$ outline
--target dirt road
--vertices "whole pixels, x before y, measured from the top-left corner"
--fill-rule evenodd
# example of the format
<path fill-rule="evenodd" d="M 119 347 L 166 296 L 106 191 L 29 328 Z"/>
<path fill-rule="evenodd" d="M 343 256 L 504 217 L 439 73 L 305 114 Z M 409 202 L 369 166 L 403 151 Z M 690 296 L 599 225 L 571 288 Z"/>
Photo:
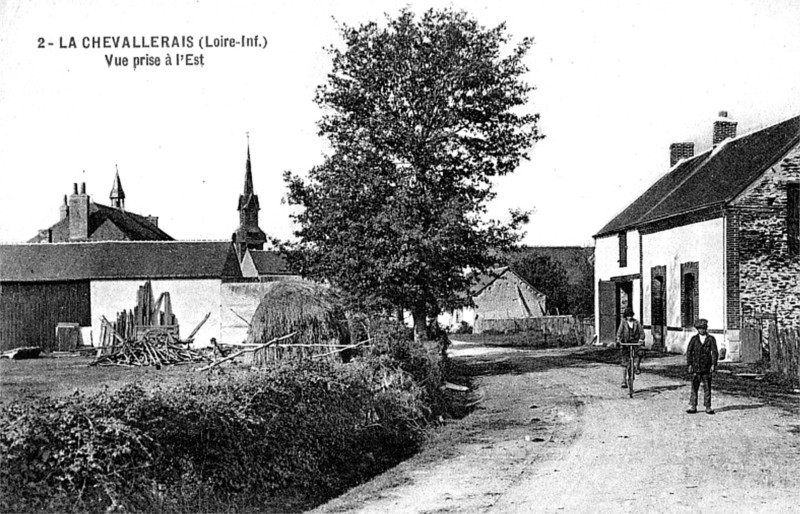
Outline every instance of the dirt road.
<path fill-rule="evenodd" d="M 715 393 L 716 415 L 685 414 L 690 387 L 686 380 L 663 371 L 681 367 L 681 356 L 647 361 L 632 400 L 621 387 L 620 367 L 581 358 L 586 349 L 524 350 L 488 349 L 468 344 L 455 344 L 451 355 L 468 361 L 482 400 L 478 409 L 467 418 L 452 423 L 438 432 L 437 453 L 424 452 L 374 480 L 321 507 L 315 512 L 555 512 L 800 512 L 800 423 L 797 397 L 788 399 L 789 409 L 769 406 L 752 396 Z"/>

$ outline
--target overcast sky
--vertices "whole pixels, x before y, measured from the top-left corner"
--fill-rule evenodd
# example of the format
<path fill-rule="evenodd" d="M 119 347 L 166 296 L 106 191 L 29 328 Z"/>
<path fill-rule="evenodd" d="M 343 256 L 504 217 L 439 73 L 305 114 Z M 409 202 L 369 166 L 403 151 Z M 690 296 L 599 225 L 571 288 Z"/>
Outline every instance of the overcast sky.
<path fill-rule="evenodd" d="M 381 19 L 407 5 L 416 11 L 446 6 L 467 10 L 488 27 L 505 21 L 515 42 L 528 35 L 536 40 L 527 60 L 530 70 L 527 80 L 538 88 L 531 96 L 530 110 L 540 113 L 543 139 L 514 174 L 498 180 L 491 216 L 503 220 L 510 208 L 534 209 L 524 242 L 531 245 L 591 245 L 592 235 L 668 169 L 669 143 L 695 140 L 699 152 L 710 144 L 711 124 L 721 109 L 739 122 L 739 134 L 800 114 L 800 1 L 727 0 L 718 2 L 548 1 L 369 2 L 155 1 L 0 1 L 0 242 L 25 241 L 58 220 L 59 204 L 75 182 L 85 182 L 95 202 L 107 204 L 115 170 L 118 166 L 130 212 L 159 216 L 161 228 L 177 239 L 229 239 L 238 224 L 237 199 L 242 188 L 249 131 L 255 188 L 261 204 L 260 225 L 271 237 L 288 238 L 292 231 L 282 174 L 286 169 L 302 174 L 321 161 L 327 145 L 315 133 L 320 113 L 313 101 L 315 87 L 324 81 L 331 61 L 323 48 L 340 42 L 334 19 L 351 25 Z M 194 49 L 83 49 L 83 37 L 193 36 Z M 199 38 L 257 36 L 268 39 L 266 48 L 198 48 Z M 166 54 L 202 54 L 205 66 L 165 66 Z M 134 56 L 160 57 L 161 66 L 131 68 Z M 106 55 L 129 58 L 129 66 L 107 66 Z M 78 49 L 59 48 L 74 36 Z"/>

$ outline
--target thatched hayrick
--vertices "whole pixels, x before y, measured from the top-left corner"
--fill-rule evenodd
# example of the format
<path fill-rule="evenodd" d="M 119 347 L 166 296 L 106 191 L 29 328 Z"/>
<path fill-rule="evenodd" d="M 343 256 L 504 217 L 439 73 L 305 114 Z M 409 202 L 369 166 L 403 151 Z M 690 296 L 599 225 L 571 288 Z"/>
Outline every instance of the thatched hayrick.
<path fill-rule="evenodd" d="M 330 287 L 303 280 L 274 281 L 262 298 L 253 316 L 247 338 L 247 344 L 263 344 L 293 332 L 297 334 L 290 339 L 281 341 L 279 346 L 267 348 L 254 352 L 252 365 L 263 365 L 273 360 L 291 357 L 308 357 L 321 354 L 329 354 L 336 359 L 338 354 L 330 353 L 340 346 L 349 344 L 350 341 L 345 312 L 340 298 Z"/>

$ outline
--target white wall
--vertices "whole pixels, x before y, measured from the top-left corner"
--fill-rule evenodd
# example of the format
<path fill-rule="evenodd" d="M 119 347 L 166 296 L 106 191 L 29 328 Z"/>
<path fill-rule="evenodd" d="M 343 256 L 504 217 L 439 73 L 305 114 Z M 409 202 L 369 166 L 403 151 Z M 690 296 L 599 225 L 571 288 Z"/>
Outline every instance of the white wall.
<path fill-rule="evenodd" d="M 221 329 L 218 341 L 222 343 L 240 343 L 246 340 L 250 322 L 261 300 L 268 290 L 273 287 L 274 281 L 264 283 L 226 283 L 221 285 L 221 306 L 220 311 Z"/>
<path fill-rule="evenodd" d="M 217 279 L 177 279 L 175 280 L 151 280 L 154 297 L 156 301 L 161 293 L 166 291 L 170 293 L 173 313 L 177 316 L 181 338 L 186 338 L 208 312 L 212 314 L 194 337 L 195 346 L 208 346 L 211 337 L 220 338 L 220 291 L 221 281 Z M 97 346 L 101 325 L 100 317 L 105 316 L 111 323 L 116 320 L 117 313 L 123 310 L 133 310 L 137 303 L 137 294 L 139 287 L 143 286 L 146 280 L 92 280 L 90 285 L 93 343 Z"/>
<path fill-rule="evenodd" d="M 462 321 L 466 322 L 469 326 L 474 326 L 475 316 L 475 310 L 471 307 L 465 307 L 451 311 L 446 311 L 439 314 L 437 318 L 438 323 L 445 327 L 449 327 L 452 330 L 456 330 L 460 325 Z"/>
<path fill-rule="evenodd" d="M 619 266 L 619 244 L 617 234 L 595 239 L 595 280 L 608 280 L 612 277 L 616 276 L 631 275 L 640 273 L 639 264 L 639 234 L 636 230 L 627 232 L 627 243 L 628 247 L 627 256 L 627 264 L 624 268 Z"/>
<path fill-rule="evenodd" d="M 724 226 L 722 218 L 696 223 L 643 236 L 643 268 L 642 272 L 644 299 L 643 324 L 651 325 L 651 268 L 655 266 L 666 266 L 666 283 L 667 295 L 666 318 L 668 327 L 681 328 L 680 288 L 681 284 L 681 264 L 688 262 L 699 262 L 699 316 L 709 320 L 709 330 L 725 330 L 725 300 L 726 296 L 725 275 L 725 257 Z M 665 343 L 667 351 L 676 352 L 684 352 L 690 337 L 696 332 L 693 328 L 685 331 L 668 330 Z M 718 342 L 724 344 L 722 335 L 714 334 Z M 653 342 L 648 330 L 648 344 Z"/>
<path fill-rule="evenodd" d="M 640 246 L 638 230 L 627 231 L 627 262 L 625 267 L 619 267 L 619 240 L 616 234 L 595 239 L 595 295 L 594 299 L 595 329 L 596 333 L 600 335 L 599 293 L 597 284 L 599 280 L 607 281 L 614 277 L 629 275 L 635 275 L 640 273 L 639 262 Z M 637 317 L 641 321 L 641 313 L 638 312 L 640 303 L 640 287 L 639 280 L 633 280 L 632 299 L 632 305 Z"/>

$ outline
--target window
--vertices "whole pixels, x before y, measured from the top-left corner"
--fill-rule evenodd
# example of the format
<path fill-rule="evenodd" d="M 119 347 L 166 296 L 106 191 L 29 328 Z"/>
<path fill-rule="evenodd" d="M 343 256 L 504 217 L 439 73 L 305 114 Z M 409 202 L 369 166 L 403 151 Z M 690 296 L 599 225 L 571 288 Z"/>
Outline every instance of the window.
<path fill-rule="evenodd" d="M 627 267 L 627 234 L 623 232 L 619 234 L 618 238 L 619 246 L 619 257 L 618 261 L 620 267 Z"/>
<path fill-rule="evenodd" d="M 699 317 L 699 267 L 697 262 L 691 262 L 681 264 L 681 317 L 683 327 L 688 328 L 693 326 L 695 322 Z"/>
<path fill-rule="evenodd" d="M 662 326 L 666 325 L 666 266 L 659 266 L 651 268 L 651 325 L 656 326 Z"/>
<path fill-rule="evenodd" d="M 795 256 L 800 255 L 800 184 L 796 183 L 791 183 L 787 185 L 787 242 L 789 254 Z"/>

